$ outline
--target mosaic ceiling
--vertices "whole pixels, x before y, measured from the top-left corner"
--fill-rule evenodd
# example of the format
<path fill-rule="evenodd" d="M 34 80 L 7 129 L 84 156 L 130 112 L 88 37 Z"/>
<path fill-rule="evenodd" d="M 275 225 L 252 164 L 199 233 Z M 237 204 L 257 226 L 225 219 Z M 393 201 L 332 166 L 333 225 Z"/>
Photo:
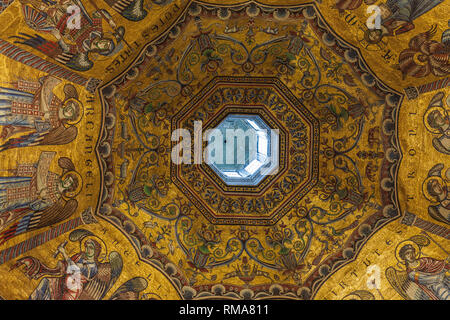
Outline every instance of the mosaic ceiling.
<path fill-rule="evenodd" d="M 14 0 L 0 0 L 0 297 L 4 299 L 282 299 L 449 300 L 450 178 L 450 46 L 449 3 L 441 0 L 348 0 L 240 2 L 236 1 L 132 0 Z M 225 135 L 213 138 L 245 158 L 239 165 L 209 163 L 219 152 L 208 153 L 209 137 L 228 128 L 246 129 L 257 128 L 257 156 L 252 157 Z"/>

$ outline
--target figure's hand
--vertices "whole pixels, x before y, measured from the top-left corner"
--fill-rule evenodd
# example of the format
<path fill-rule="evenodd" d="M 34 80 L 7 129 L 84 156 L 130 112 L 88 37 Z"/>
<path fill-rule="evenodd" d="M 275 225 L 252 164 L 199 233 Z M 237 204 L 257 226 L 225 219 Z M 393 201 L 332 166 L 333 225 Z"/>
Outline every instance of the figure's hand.
<path fill-rule="evenodd" d="M 39 193 L 39 197 L 44 200 L 48 198 L 48 189 L 46 188 L 44 188 L 40 190 Z"/>
<path fill-rule="evenodd" d="M 58 260 L 57 263 L 56 268 L 58 269 L 63 273 L 65 270 L 65 266 L 61 260 Z"/>
<path fill-rule="evenodd" d="M 61 38 L 58 42 L 59 45 L 63 51 L 67 53 L 68 52 L 70 52 L 70 48 L 68 44 L 62 39 Z"/>
<path fill-rule="evenodd" d="M 66 254 L 65 247 L 66 243 L 64 243 L 66 242 L 62 243 L 58 246 L 57 251 L 57 252 L 62 254 L 65 257 L 67 257 L 67 252 Z"/>
<path fill-rule="evenodd" d="M 62 39 L 62 37 L 61 33 L 58 29 L 54 28 L 56 29 L 52 29 L 50 32 L 58 41 Z"/>

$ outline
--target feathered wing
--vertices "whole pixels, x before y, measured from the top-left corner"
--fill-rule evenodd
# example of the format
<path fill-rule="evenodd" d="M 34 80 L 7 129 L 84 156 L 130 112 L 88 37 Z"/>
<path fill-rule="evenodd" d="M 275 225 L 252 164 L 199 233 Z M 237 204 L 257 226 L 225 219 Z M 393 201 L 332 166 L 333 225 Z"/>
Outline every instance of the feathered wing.
<path fill-rule="evenodd" d="M 420 287 L 420 286 L 408 279 L 408 275 L 406 271 L 399 271 L 392 267 L 386 268 L 386 277 L 391 285 L 404 299 L 409 300 L 430 300 L 430 298 Z"/>
<path fill-rule="evenodd" d="M 22 217 L 22 218 L 11 225 L 5 230 L 0 233 L 0 244 L 1 244 L 14 237 L 27 232 L 56 224 L 68 218 L 76 211 L 78 204 L 77 200 L 71 199 L 68 201 L 61 199 L 51 206 L 41 211 L 31 211 Z"/>
<path fill-rule="evenodd" d="M 20 36 L 11 36 L 15 39 L 14 43 L 28 46 L 33 48 L 52 58 L 69 68 L 79 71 L 86 71 L 92 68 L 93 62 L 89 60 L 87 52 L 73 52 L 74 48 L 66 44 L 61 39 L 58 43 L 44 38 L 37 34 L 31 35 L 24 33 L 19 33 Z"/>
<path fill-rule="evenodd" d="M 423 52 L 430 53 L 429 58 L 429 63 L 431 67 L 431 71 L 434 75 L 438 77 L 448 75 L 450 72 L 450 48 L 444 44 L 434 41 L 430 41 L 422 44 Z"/>
<path fill-rule="evenodd" d="M 122 284 L 114 293 L 110 298 L 110 300 L 135 300 L 139 299 L 139 293 L 146 289 L 148 285 L 147 279 L 141 277 L 137 277 L 129 280 Z"/>
<path fill-rule="evenodd" d="M 432 98 L 428 106 L 428 108 L 437 107 L 443 107 L 443 98 L 445 97 L 445 93 L 441 91 L 441 92 L 436 93 Z"/>
<path fill-rule="evenodd" d="M 412 2 L 411 7 L 410 20 L 413 21 L 423 15 L 443 2 L 443 0 L 436 0 L 434 1 L 420 1 Z"/>
<path fill-rule="evenodd" d="M 428 207 L 428 214 L 434 219 L 443 223 L 450 224 L 450 221 L 445 218 L 439 210 L 440 205 L 432 205 Z M 433 139 L 433 143 L 434 147 L 439 146 L 435 143 L 436 139 Z M 436 149 L 441 152 L 446 150 L 441 150 L 437 148 Z"/>
<path fill-rule="evenodd" d="M 66 84 L 63 89 L 63 90 L 65 94 L 65 99 L 63 100 L 67 100 L 72 98 L 74 99 L 78 99 L 79 97 L 78 93 L 75 87 L 71 84 Z"/>
<path fill-rule="evenodd" d="M 79 298 L 81 300 L 101 300 L 117 280 L 120 275 L 122 270 L 123 264 L 122 258 L 118 252 L 112 251 L 109 256 L 109 262 L 105 263 L 98 263 L 98 271 L 95 277 L 94 277 L 86 283 L 81 294 Z"/>
<path fill-rule="evenodd" d="M 1 213 L 0 216 L 0 232 L 8 228 L 11 224 L 15 222 L 20 218 L 28 214 L 33 211 L 31 208 L 27 207 L 23 208 L 18 208 L 6 211 Z"/>
<path fill-rule="evenodd" d="M 437 29 L 437 25 L 434 25 L 427 31 L 419 34 L 411 38 L 410 42 L 409 43 L 409 47 L 416 50 L 419 50 L 421 45 L 426 41 L 428 41 L 432 39 L 432 38 L 435 34 Z"/>
<path fill-rule="evenodd" d="M 144 0 L 105 0 L 111 7 L 119 13 L 125 18 L 131 21 L 139 21 L 143 19 L 147 16 L 148 12 L 144 8 Z"/>
<path fill-rule="evenodd" d="M 71 159 L 66 157 L 62 157 L 58 159 L 58 164 L 63 170 L 70 171 L 74 171 L 75 169 L 75 167 Z"/>
<path fill-rule="evenodd" d="M 61 145 L 69 143 L 74 140 L 77 136 L 78 130 L 75 126 L 71 126 L 67 128 L 61 126 L 52 130 L 47 133 L 39 133 L 33 132 L 16 138 L 12 138 L 8 139 L 5 143 L 0 146 L 0 151 L 16 148 L 31 146 L 44 145 Z"/>
<path fill-rule="evenodd" d="M 41 140 L 36 144 L 39 145 L 61 145 L 69 143 L 73 141 L 77 136 L 78 131 L 76 127 L 75 126 L 71 126 L 67 128 L 63 127 L 65 126 L 61 126 L 59 127 L 54 129 L 49 132 L 43 136 L 42 140 Z"/>
<path fill-rule="evenodd" d="M 10 149 L 36 145 L 40 138 L 41 139 L 44 134 L 33 132 L 21 136 L 16 138 L 11 138 L 9 139 L 1 145 L 0 146 L 0 151 L 2 151 Z"/>

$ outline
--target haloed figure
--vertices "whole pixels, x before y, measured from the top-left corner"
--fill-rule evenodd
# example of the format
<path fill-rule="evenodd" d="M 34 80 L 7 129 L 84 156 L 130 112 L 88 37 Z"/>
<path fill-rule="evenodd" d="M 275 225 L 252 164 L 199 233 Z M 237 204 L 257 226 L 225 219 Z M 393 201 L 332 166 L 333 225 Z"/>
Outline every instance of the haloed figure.
<path fill-rule="evenodd" d="M 439 134 L 440 136 L 433 139 L 433 145 L 436 149 L 438 151 L 442 153 L 450 155 L 450 118 L 446 113 L 445 116 L 441 110 L 432 110 L 428 115 L 426 120 L 430 128 L 435 134 Z"/>
<path fill-rule="evenodd" d="M 427 190 L 429 195 L 433 197 L 438 204 L 430 206 L 428 210 L 430 215 L 434 218 L 443 222 L 450 223 L 450 196 L 448 188 L 446 184 L 443 184 L 443 180 L 438 178 L 434 179 L 430 179 L 427 184 Z"/>
<path fill-rule="evenodd" d="M 63 170 L 61 175 L 48 170 L 56 152 L 42 152 L 38 162 L 29 164 L 19 164 L 16 169 L 12 170 L 13 175 L 0 177 L 0 244 L 22 233 L 48 226 L 64 220 L 71 216 L 76 210 L 78 203 L 74 198 L 82 189 L 82 180 L 80 174 L 75 171 L 74 165 L 70 159 L 62 157 L 58 160 L 58 164 Z"/>
<path fill-rule="evenodd" d="M 96 59 L 92 54 L 99 54 L 105 56 L 111 56 L 116 49 L 120 50 L 119 45 L 123 39 L 126 29 L 122 26 L 117 26 L 108 11 L 101 9 L 89 13 L 81 1 L 69 0 L 63 0 L 55 7 L 52 1 L 44 1 L 40 3 L 37 1 L 21 0 L 22 4 L 22 9 L 26 24 L 40 34 L 33 34 L 21 33 L 17 36 L 12 36 L 16 43 L 34 48 L 63 64 L 67 67 L 79 71 L 86 71 L 92 68 Z M 68 24 L 71 14 L 66 11 L 70 6 L 76 6 L 80 9 L 79 16 L 78 27 L 74 27 Z M 106 33 L 111 33 L 104 28 L 104 21 L 106 21 L 112 33 L 109 37 Z M 48 34 L 52 36 L 52 40 L 48 39 Z"/>
<path fill-rule="evenodd" d="M 447 168 L 443 173 L 444 167 L 444 163 L 439 163 L 432 167 L 429 171 L 427 179 L 423 183 L 423 194 L 427 200 L 433 203 L 428 208 L 429 215 L 434 219 L 447 224 L 450 224 L 450 195 L 449 191 L 450 173 L 450 168 Z"/>
<path fill-rule="evenodd" d="M 63 102 L 52 92 L 61 81 L 55 77 L 47 76 L 39 79 L 39 82 L 25 81 L 18 81 L 14 88 L 8 88 L 0 87 L 0 126 L 3 126 L 0 136 L 0 139 L 4 141 L 0 145 L 0 151 L 12 148 L 40 145 L 65 144 L 74 140 L 77 134 L 77 129 L 73 126 L 81 120 L 83 113 L 83 107 L 78 99 L 78 94 L 74 86 L 70 84 L 64 85 L 65 98 Z"/>
<path fill-rule="evenodd" d="M 450 278 L 447 274 L 450 268 L 450 265 L 447 260 L 439 260 L 428 257 L 417 258 L 417 253 L 415 248 L 411 244 L 407 244 L 400 249 L 399 254 L 400 258 L 406 263 L 406 269 L 409 280 L 417 284 L 430 299 L 435 300 L 450 300 Z"/>
<path fill-rule="evenodd" d="M 70 242 L 66 241 L 59 245 L 53 256 L 55 260 L 60 253 L 62 258 L 58 260 L 55 267 L 50 267 L 42 262 L 37 258 L 32 256 L 28 256 L 18 259 L 16 263 L 12 266 L 11 270 L 21 267 L 23 272 L 29 279 L 40 280 L 38 285 L 30 295 L 28 299 L 35 300 L 101 300 L 114 284 L 121 274 L 123 263 L 121 255 L 117 252 L 113 251 L 108 254 L 108 250 L 104 241 L 87 230 L 83 229 L 76 229 L 70 233 L 68 238 L 73 245 L 79 246 L 79 252 L 70 256 L 66 251 L 65 246 Z M 130 291 L 139 291 L 144 289 L 141 284 L 140 288 L 135 288 L 131 282 L 128 286 L 119 288 L 124 298 L 130 297 L 132 298 L 137 295 L 128 295 Z"/>
<path fill-rule="evenodd" d="M 63 245 L 58 246 L 58 252 L 63 256 L 64 260 L 60 260 L 55 268 L 49 268 L 36 259 L 33 261 L 26 261 L 26 257 L 19 262 L 33 264 L 38 263 L 41 268 L 38 274 L 32 276 L 37 277 L 44 277 L 36 288 L 31 294 L 29 298 L 31 300 L 78 300 L 83 291 L 85 284 L 92 280 L 98 273 L 98 259 L 101 252 L 101 245 L 95 239 L 89 239 L 84 242 L 84 250 L 70 257 L 66 252 Z"/>
<path fill-rule="evenodd" d="M 381 29 L 370 29 L 367 31 L 366 38 L 370 43 L 377 43 L 385 36 L 395 36 L 409 31 L 415 28 L 414 21 L 421 16 L 440 4 L 444 0 L 389 0 L 379 6 L 381 12 Z"/>

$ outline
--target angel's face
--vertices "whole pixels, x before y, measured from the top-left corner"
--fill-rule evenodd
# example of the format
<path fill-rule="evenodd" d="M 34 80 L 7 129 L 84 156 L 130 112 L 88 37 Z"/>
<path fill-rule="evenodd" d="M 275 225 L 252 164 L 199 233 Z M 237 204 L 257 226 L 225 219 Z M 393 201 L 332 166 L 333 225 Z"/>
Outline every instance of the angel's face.
<path fill-rule="evenodd" d="M 436 195 L 442 195 L 444 192 L 444 190 L 438 180 L 433 180 L 432 187 L 432 189 Z"/>
<path fill-rule="evenodd" d="M 415 257 L 415 250 L 413 249 L 408 249 L 405 254 L 404 256 L 406 261 L 410 263 L 415 261 L 416 260 Z"/>
<path fill-rule="evenodd" d="M 435 123 L 438 127 L 440 127 L 444 125 L 445 125 L 445 120 L 444 118 L 439 111 L 435 111 L 433 114 L 434 118 L 433 116 L 434 119 L 433 119 Z"/>
<path fill-rule="evenodd" d="M 439 110 L 435 110 L 430 114 L 429 123 L 433 128 L 437 128 L 441 127 L 445 125 L 445 118 L 444 118 Z"/>
<path fill-rule="evenodd" d="M 74 179 L 70 176 L 69 176 L 63 180 L 61 180 L 59 187 L 59 191 L 62 193 L 67 190 L 73 185 L 74 181 Z"/>
<path fill-rule="evenodd" d="M 87 259 L 93 259 L 95 254 L 95 248 L 93 243 L 89 241 L 87 241 L 85 245 L 85 254 Z"/>
<path fill-rule="evenodd" d="M 68 103 L 61 108 L 59 110 L 59 117 L 60 119 L 64 119 L 73 120 L 75 116 L 75 111 L 77 107 L 77 106 L 76 102 L 72 101 L 69 101 Z"/>
<path fill-rule="evenodd" d="M 112 46 L 113 44 L 111 40 L 102 38 L 95 38 L 91 46 L 91 50 L 105 51 L 108 52 L 112 50 Z"/>

